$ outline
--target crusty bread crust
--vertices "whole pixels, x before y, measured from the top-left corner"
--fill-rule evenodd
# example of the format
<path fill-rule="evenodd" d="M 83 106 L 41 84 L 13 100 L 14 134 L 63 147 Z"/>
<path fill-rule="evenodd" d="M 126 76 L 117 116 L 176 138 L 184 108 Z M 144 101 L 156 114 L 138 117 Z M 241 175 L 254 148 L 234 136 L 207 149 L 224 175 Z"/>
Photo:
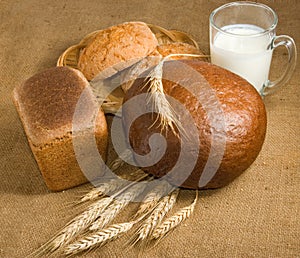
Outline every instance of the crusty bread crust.
<path fill-rule="evenodd" d="M 62 190 L 87 182 L 87 179 L 82 172 L 77 161 L 73 145 L 72 122 L 77 103 L 82 93 L 88 85 L 88 82 L 80 71 L 66 67 L 55 67 L 43 71 L 33 76 L 20 85 L 16 86 L 13 92 L 13 99 L 21 120 L 31 148 L 46 184 L 48 188 L 55 191 Z M 101 109 L 98 113 L 95 124 L 95 135 L 98 149 L 100 154 L 104 160 L 106 159 L 107 145 L 107 126 L 105 116 Z M 91 101 L 86 101 L 85 109 L 78 113 L 78 119 L 84 121 L 85 115 L 92 107 L 92 96 L 86 95 Z M 86 137 L 84 131 L 82 135 L 77 137 L 82 138 Z"/>
<path fill-rule="evenodd" d="M 176 65 L 179 61 L 164 62 L 163 71 L 163 78 L 174 78 L 174 81 L 163 79 L 163 83 L 165 94 L 179 101 L 191 115 L 197 128 L 200 146 L 196 165 L 181 186 L 187 188 L 198 189 L 199 181 L 211 152 L 216 156 L 221 155 L 222 159 L 213 178 L 203 188 L 216 188 L 224 186 L 231 182 L 252 164 L 261 150 L 265 138 L 267 121 L 264 103 L 255 88 L 242 78 L 226 70 L 206 62 L 195 60 L 182 60 L 181 62 L 191 68 L 183 75 L 180 65 Z M 157 114 L 147 113 L 139 117 L 131 124 L 129 123 L 135 107 L 127 105 L 125 109 L 123 107 L 123 123 L 131 145 L 135 153 L 144 156 L 150 152 L 149 139 L 152 134 L 162 132 L 167 142 L 167 149 L 162 158 L 155 165 L 143 168 L 144 171 L 159 177 L 166 175 L 175 165 L 179 157 L 181 143 L 178 137 L 173 134 L 171 130 L 161 132 L 161 127 L 157 119 Z M 215 94 L 222 112 L 210 114 L 210 119 L 205 108 L 191 92 L 181 86 L 181 82 L 188 82 L 195 72 L 201 74 Z M 138 95 L 147 92 L 149 86 L 145 85 L 145 78 L 138 78 L 128 91 L 125 97 L 125 102 Z M 209 101 L 212 95 L 201 88 L 199 83 L 199 93 Z M 171 183 L 177 184 L 178 179 L 169 174 L 166 179 Z M 218 148 L 212 150 L 212 131 L 217 136 L 214 143 Z M 222 152 L 222 140 L 225 135 L 226 139 L 224 156 Z M 183 114 L 179 114 L 179 120 L 184 124 L 186 119 Z M 176 177 L 186 176 L 183 168 L 182 174 L 176 174 Z M 212 119 L 217 122 L 213 127 L 211 123 Z M 225 124 L 224 131 L 221 126 L 223 120 Z"/>
<path fill-rule="evenodd" d="M 89 44 L 83 50 L 80 55 L 78 63 L 78 67 L 86 77 L 89 80 L 93 79 L 97 74 L 106 69 L 121 63 L 124 64 L 115 69 L 122 70 L 136 62 L 141 58 L 148 56 L 155 49 L 158 44 L 156 37 L 145 23 L 141 22 L 126 22 L 128 23 L 119 24 L 103 30 L 99 32 Z"/>

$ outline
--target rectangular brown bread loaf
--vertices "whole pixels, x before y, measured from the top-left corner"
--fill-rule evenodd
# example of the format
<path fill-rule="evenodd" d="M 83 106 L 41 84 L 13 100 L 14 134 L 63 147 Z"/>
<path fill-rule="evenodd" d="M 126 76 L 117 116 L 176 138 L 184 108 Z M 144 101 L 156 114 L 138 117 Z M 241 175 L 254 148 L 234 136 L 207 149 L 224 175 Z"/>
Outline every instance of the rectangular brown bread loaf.
<path fill-rule="evenodd" d="M 88 171 L 88 176 L 82 168 L 85 164 L 89 164 L 95 154 L 89 140 L 89 130 L 79 132 L 75 135 L 72 129 L 74 125 L 73 116 L 79 101 L 84 100 L 85 104 L 80 106 L 81 110 L 77 113 L 77 123 L 86 121 L 86 113 L 92 111 L 93 104 L 91 91 L 86 91 L 88 82 L 80 71 L 66 67 L 54 67 L 41 72 L 33 76 L 20 85 L 15 88 L 13 94 L 13 99 L 19 114 L 31 148 L 46 184 L 50 190 L 57 191 L 73 187 L 86 182 L 90 179 L 101 175 L 102 167 L 95 167 L 93 172 Z M 100 109 L 97 113 L 93 130 L 96 148 L 98 156 L 105 162 L 107 150 L 107 124 L 103 111 Z M 75 137 L 77 145 L 82 143 L 82 146 L 76 147 L 84 150 L 79 156 L 75 154 L 73 145 Z M 78 156 L 80 160 L 78 163 Z"/>

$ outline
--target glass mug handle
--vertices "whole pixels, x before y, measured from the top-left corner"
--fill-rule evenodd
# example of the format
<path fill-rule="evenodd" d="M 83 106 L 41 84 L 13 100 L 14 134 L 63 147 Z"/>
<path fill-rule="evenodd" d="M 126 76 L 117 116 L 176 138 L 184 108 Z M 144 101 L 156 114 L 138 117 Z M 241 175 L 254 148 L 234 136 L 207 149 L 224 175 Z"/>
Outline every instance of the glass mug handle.
<path fill-rule="evenodd" d="M 285 35 L 281 35 L 279 36 L 275 36 L 271 43 L 270 48 L 272 50 L 280 46 L 285 46 L 288 52 L 288 62 L 285 70 L 281 76 L 277 79 L 273 81 L 268 80 L 264 85 L 261 91 L 261 95 L 264 96 L 268 95 L 273 92 L 278 88 L 286 83 L 291 77 L 296 65 L 297 55 L 296 46 L 293 39 L 290 37 Z"/>

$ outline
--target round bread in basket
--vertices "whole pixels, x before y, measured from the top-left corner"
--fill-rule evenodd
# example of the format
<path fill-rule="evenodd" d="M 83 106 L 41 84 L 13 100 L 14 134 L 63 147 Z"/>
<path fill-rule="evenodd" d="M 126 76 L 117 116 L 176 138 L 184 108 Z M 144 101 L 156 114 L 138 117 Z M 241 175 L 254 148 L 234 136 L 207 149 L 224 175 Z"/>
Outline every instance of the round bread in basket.
<path fill-rule="evenodd" d="M 121 71 L 121 81 L 126 81 L 122 86 L 117 88 L 107 97 L 102 106 L 105 113 L 112 113 L 116 115 L 122 104 L 125 90 L 130 87 L 132 81 L 127 78 L 132 78 L 130 66 L 141 59 L 149 56 L 153 59 L 160 56 L 163 57 L 169 54 L 179 53 L 196 54 L 203 54 L 199 49 L 197 42 L 189 35 L 183 32 L 176 30 L 168 30 L 159 26 L 151 24 L 146 24 L 142 22 L 129 22 L 110 27 L 110 28 L 95 31 L 87 35 L 77 44 L 69 47 L 62 53 L 57 62 L 57 66 L 68 66 L 82 71 L 85 76 L 88 80 L 92 80 L 96 73 L 105 73 L 105 77 L 111 77 Z M 128 39 L 142 33 L 147 37 L 151 43 L 142 41 L 147 45 L 136 45 Z M 86 64 L 82 65 L 82 56 L 90 46 L 89 57 L 84 59 Z M 104 66 L 94 68 L 102 63 L 102 59 L 111 60 Z M 133 53 L 133 48 L 139 48 L 142 50 L 138 53 Z M 120 52 L 129 51 L 124 57 L 120 56 Z M 88 71 L 86 74 L 84 70 L 93 70 L 93 76 Z M 100 56 L 95 64 L 95 60 L 99 54 Z M 90 69 L 81 69 L 84 66 Z M 150 65 L 147 60 L 146 67 Z M 132 48 L 128 50 L 128 45 Z M 109 56 L 107 51 L 111 52 Z M 104 56 L 101 52 L 105 52 Z M 127 58 L 133 60 L 126 60 Z"/>
<path fill-rule="evenodd" d="M 197 42 L 189 35 L 183 32 L 176 30 L 168 30 L 162 27 L 156 25 L 150 24 L 146 24 L 150 29 L 156 38 L 158 45 L 174 43 L 178 42 L 187 44 L 195 48 L 195 49 L 199 49 Z M 92 32 L 85 36 L 78 44 L 71 46 L 64 51 L 59 58 L 57 62 L 57 66 L 69 66 L 78 69 L 78 63 L 81 52 L 93 41 L 98 34 L 105 30 L 98 30 L 93 32 Z"/>

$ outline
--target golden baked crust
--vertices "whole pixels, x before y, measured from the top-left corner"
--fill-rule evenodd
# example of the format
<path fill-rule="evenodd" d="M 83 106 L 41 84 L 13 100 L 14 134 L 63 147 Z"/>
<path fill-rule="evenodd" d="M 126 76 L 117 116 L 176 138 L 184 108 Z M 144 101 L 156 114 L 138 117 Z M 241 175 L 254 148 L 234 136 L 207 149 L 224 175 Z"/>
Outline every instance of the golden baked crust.
<path fill-rule="evenodd" d="M 80 71 L 66 67 L 54 67 L 41 72 L 33 76 L 22 84 L 15 87 L 13 94 L 13 99 L 19 114 L 31 148 L 48 188 L 55 191 L 66 189 L 88 181 L 81 171 L 74 153 L 72 127 L 73 117 L 77 103 L 83 92 L 89 84 Z M 95 135 L 98 149 L 103 159 L 106 160 L 107 144 L 107 126 L 104 114 L 101 109 L 97 116 L 95 126 Z M 84 121 L 87 112 L 91 111 L 92 105 L 92 95 L 84 94 L 87 105 L 78 113 L 78 121 Z M 84 139 L 87 135 L 83 132 L 81 135 L 76 137 Z"/>
<path fill-rule="evenodd" d="M 115 65 L 125 61 L 124 66 L 120 65 L 120 70 L 128 67 L 139 59 L 145 57 L 152 52 L 153 52 L 158 44 L 156 37 L 145 23 L 141 22 L 128 22 L 119 25 L 113 26 L 104 30 L 100 31 L 81 53 L 78 62 L 78 67 L 86 77 L 89 80 L 93 79 L 100 72 Z"/>
<path fill-rule="evenodd" d="M 213 114 L 212 118 L 208 117 L 206 110 L 202 103 L 185 88 L 180 85 L 180 81 L 186 81 L 194 75 L 187 73 L 182 74 L 180 65 L 176 65 L 177 61 L 165 62 L 163 69 L 163 78 L 177 78 L 173 81 L 163 79 L 163 84 L 165 93 L 174 98 L 182 104 L 192 117 L 197 127 L 200 145 L 198 150 L 200 150 L 195 167 L 181 186 L 188 188 L 197 189 L 200 178 L 210 155 L 211 151 L 218 155 L 222 156 L 221 164 L 219 165 L 216 173 L 212 179 L 204 188 L 216 188 L 224 186 L 231 182 L 252 164 L 261 150 L 265 137 L 267 120 L 264 104 L 260 96 L 252 85 L 240 77 L 226 70 L 211 64 L 197 60 L 181 60 L 182 63 L 189 66 L 191 70 L 199 72 L 209 84 L 215 95 L 220 105 L 222 112 Z M 149 137 L 154 133 L 161 133 L 161 128 L 156 121 L 157 115 L 150 113 L 144 114 L 136 119 L 133 123 L 129 125 L 130 118 L 133 111 L 130 106 L 123 110 L 123 118 L 126 132 L 129 133 L 130 144 L 135 152 L 140 155 L 144 155 L 148 154 L 150 150 L 149 143 Z M 164 133 L 167 143 L 167 148 L 165 153 L 161 160 L 152 166 L 143 168 L 145 171 L 156 176 L 161 177 L 167 174 L 175 165 L 178 159 L 180 151 L 180 140 L 169 130 L 167 134 Z M 131 98 L 147 91 L 149 87 L 145 86 L 145 79 L 141 78 L 136 80 L 125 96 L 125 102 Z M 224 120 L 225 124 L 225 130 L 223 131 L 217 128 L 220 124 L 216 123 L 213 127 L 211 123 L 213 117 L 215 122 Z M 215 146 L 220 146 L 220 149 L 212 149 L 212 132 L 215 132 L 216 138 Z M 222 143 L 221 140 L 224 133 L 226 137 L 224 156 L 221 152 Z M 173 178 L 171 175 L 166 178 L 172 183 L 177 182 L 178 178 Z M 210 95 L 203 91 L 199 94 L 205 94 L 209 101 Z M 180 115 L 180 120 L 185 121 L 183 116 Z M 186 171 L 182 171 L 183 176 Z"/>

